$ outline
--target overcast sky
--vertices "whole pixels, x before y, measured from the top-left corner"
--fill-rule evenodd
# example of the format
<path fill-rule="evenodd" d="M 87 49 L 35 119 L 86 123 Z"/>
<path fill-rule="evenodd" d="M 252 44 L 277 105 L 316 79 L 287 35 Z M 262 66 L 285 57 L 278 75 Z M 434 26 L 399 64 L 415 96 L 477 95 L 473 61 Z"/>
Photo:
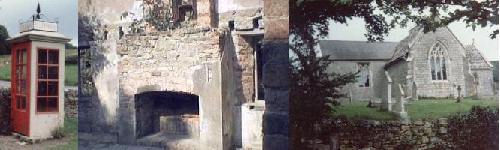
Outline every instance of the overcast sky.
<path fill-rule="evenodd" d="M 489 35 L 495 28 L 476 28 L 476 32 L 471 30 L 473 29 L 465 27 L 465 23 L 457 22 L 458 23 L 453 23 L 448 26 L 451 30 L 464 46 L 472 44 L 472 39 L 475 39 L 475 45 L 482 53 L 488 61 L 495 60 L 499 60 L 499 39 L 490 39 Z M 330 31 L 327 39 L 336 40 L 344 40 L 365 41 L 368 39 L 363 35 L 367 32 L 364 27 L 365 23 L 362 19 L 357 18 L 353 18 L 353 20 L 348 21 L 348 25 L 335 23 L 331 23 L 329 27 Z M 414 24 L 409 24 L 407 28 L 397 28 L 391 31 L 384 41 L 394 41 L 398 42 L 403 39 L 408 35 L 410 29 L 416 25 Z"/>
<path fill-rule="evenodd" d="M 52 21 L 57 19 L 59 22 L 58 27 L 59 32 L 72 39 L 71 43 L 76 46 L 78 34 L 77 32 L 78 28 L 77 9 L 77 0 L 0 0 L 0 24 L 6 26 L 10 36 L 13 37 L 19 33 L 19 23 L 24 22 L 31 18 L 32 15 L 36 13 L 37 1 L 40 2 L 42 14 L 44 14 L 46 18 L 50 19 Z"/>

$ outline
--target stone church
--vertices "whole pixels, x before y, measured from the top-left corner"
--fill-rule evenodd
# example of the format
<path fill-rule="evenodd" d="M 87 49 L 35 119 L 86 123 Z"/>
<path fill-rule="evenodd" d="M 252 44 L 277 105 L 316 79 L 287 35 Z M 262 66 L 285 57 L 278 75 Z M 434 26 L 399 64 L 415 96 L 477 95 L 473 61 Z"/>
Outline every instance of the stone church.
<path fill-rule="evenodd" d="M 349 100 L 370 101 L 388 103 L 393 103 L 402 98 L 417 100 L 421 98 L 435 97 L 440 98 L 455 98 L 459 96 L 466 97 L 489 98 L 494 97 L 492 66 L 475 46 L 473 42 L 471 45 L 463 45 L 447 27 L 438 28 L 435 32 L 424 33 L 422 28 L 416 27 L 409 31 L 409 35 L 399 42 L 379 42 L 369 43 L 365 41 L 354 41 L 324 40 L 319 43 L 322 55 L 330 55 L 329 60 L 333 62 L 329 70 L 340 73 L 357 72 L 357 82 L 345 86 L 342 91 Z"/>

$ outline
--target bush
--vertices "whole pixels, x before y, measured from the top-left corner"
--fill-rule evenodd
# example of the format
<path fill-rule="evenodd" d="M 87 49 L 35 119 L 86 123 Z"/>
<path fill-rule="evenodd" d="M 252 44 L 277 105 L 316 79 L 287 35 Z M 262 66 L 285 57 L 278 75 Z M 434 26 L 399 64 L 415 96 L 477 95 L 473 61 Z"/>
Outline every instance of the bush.
<path fill-rule="evenodd" d="M 78 55 L 72 55 L 70 56 L 66 56 L 65 60 L 66 64 L 77 64 L 78 62 Z"/>
<path fill-rule="evenodd" d="M 11 104 L 10 89 L 6 88 L 0 88 L 0 135 L 8 135 L 11 133 L 10 120 Z"/>
<path fill-rule="evenodd" d="M 479 149 L 483 150 L 490 149 L 496 149 L 499 147 L 498 140 L 499 142 L 498 131 L 499 131 L 498 124 L 499 117 L 497 107 L 486 107 L 474 106 L 469 113 L 458 114 L 449 118 L 449 130 L 448 139 L 451 144 L 457 149 Z"/>

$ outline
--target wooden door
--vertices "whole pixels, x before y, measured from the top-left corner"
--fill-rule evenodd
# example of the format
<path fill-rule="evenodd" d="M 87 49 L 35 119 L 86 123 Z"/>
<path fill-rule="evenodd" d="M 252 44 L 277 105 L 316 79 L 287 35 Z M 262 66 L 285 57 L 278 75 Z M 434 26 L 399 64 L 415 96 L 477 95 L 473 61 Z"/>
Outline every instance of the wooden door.
<path fill-rule="evenodd" d="M 29 48 L 29 44 L 18 46 L 20 47 L 15 46 L 12 52 L 11 80 L 12 84 L 10 85 L 14 88 L 11 88 L 12 92 L 12 117 L 12 125 L 14 132 L 20 133 L 24 135 L 29 136 L 29 114 L 30 110 L 29 89 L 29 78 L 30 74 L 29 70 L 30 64 Z"/>

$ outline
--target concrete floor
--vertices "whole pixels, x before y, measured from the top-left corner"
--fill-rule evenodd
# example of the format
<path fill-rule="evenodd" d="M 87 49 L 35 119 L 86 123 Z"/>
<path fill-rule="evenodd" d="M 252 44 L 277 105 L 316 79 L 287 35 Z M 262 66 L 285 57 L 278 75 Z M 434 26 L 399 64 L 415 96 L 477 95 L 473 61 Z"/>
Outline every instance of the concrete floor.
<path fill-rule="evenodd" d="M 197 138 L 193 138 L 187 135 L 174 135 L 163 132 L 160 132 L 153 134 L 142 138 L 137 140 L 138 145 L 150 146 L 159 147 L 163 147 L 167 149 L 184 150 L 197 150 L 199 146 L 199 141 Z"/>

